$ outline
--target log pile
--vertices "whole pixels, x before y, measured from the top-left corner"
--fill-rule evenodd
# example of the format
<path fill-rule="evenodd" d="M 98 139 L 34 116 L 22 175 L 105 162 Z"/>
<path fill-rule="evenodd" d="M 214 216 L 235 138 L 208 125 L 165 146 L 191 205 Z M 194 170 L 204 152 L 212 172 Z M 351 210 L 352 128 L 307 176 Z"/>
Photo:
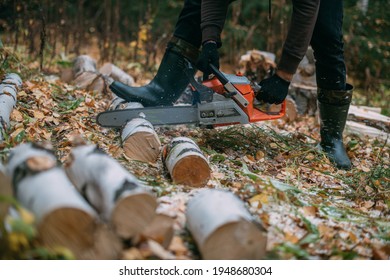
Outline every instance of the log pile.
<path fill-rule="evenodd" d="M 177 184 L 182 184 L 194 187 L 201 187 L 205 186 L 210 178 L 211 173 L 208 161 L 194 141 L 185 137 L 177 137 L 172 139 L 170 143 L 163 148 L 163 161 L 173 181 Z"/>
<path fill-rule="evenodd" d="M 120 247 L 111 233 L 100 225 L 97 213 L 82 197 L 69 180 L 62 168 L 57 165 L 57 161 L 50 146 L 29 143 L 17 146 L 10 153 L 7 171 L 12 180 L 14 195 L 21 205 L 32 212 L 36 218 L 39 237 L 44 245 L 52 248 L 63 246 L 69 249 L 80 259 L 104 259 L 117 257 Z"/>
<path fill-rule="evenodd" d="M 188 203 L 186 215 L 188 227 L 197 244 L 203 259 L 260 259 L 264 258 L 265 254 L 267 239 L 266 235 L 259 224 L 256 224 L 240 199 L 232 193 L 226 191 L 211 189 L 200 190 Z"/>
<path fill-rule="evenodd" d="M 4 133 L 8 128 L 10 124 L 10 116 L 13 109 L 16 104 L 18 91 L 22 88 L 22 80 L 18 75 L 14 73 L 9 73 L 11 74 L 6 74 L 4 78 L 0 84 L 0 144 L 4 139 Z"/>
<path fill-rule="evenodd" d="M 360 136 L 367 136 L 373 138 L 377 138 L 387 142 L 388 146 L 390 143 L 390 118 L 384 115 L 380 114 L 380 108 L 373 108 L 361 106 L 357 106 L 351 105 L 349 109 L 348 116 L 348 120 L 346 124 L 346 132 L 352 134 L 356 134 Z"/>
<path fill-rule="evenodd" d="M 122 238 L 129 239 L 143 231 L 146 227 L 154 218 L 157 205 L 156 199 L 153 194 L 132 175 L 117 162 L 100 150 L 94 145 L 83 145 L 74 148 L 71 153 L 65 167 L 67 175 L 86 200 L 92 205 L 105 221 L 109 222 L 118 236 Z"/>

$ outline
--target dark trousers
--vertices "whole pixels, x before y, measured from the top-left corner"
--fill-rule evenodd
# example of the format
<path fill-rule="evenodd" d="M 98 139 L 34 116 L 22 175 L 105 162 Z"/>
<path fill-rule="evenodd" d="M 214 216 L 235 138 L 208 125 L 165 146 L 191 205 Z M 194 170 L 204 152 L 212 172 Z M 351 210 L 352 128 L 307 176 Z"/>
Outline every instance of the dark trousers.
<path fill-rule="evenodd" d="M 202 34 L 200 26 L 201 22 L 201 0 L 186 0 L 183 8 L 180 14 L 174 30 L 174 36 L 179 38 L 193 45 L 197 48 L 201 47 L 202 38 Z"/>
<path fill-rule="evenodd" d="M 311 45 L 314 51 L 316 62 L 316 70 L 317 86 L 322 89 L 339 90 L 344 90 L 346 86 L 346 68 L 344 60 L 344 49 L 342 28 L 343 22 L 343 0 L 322 0 L 320 6 L 318 17 L 316 23 L 311 41 Z"/>
<path fill-rule="evenodd" d="M 346 82 L 346 69 L 344 59 L 344 52 L 342 26 L 343 24 L 343 0 L 322 0 L 320 6 L 318 16 L 311 41 L 311 45 L 313 49 L 316 60 L 316 66 L 317 86 L 323 89 L 344 90 Z M 180 14 L 173 35 L 184 40 L 199 48 L 202 40 L 202 33 L 200 28 L 201 18 L 201 0 L 185 0 L 184 6 Z"/>

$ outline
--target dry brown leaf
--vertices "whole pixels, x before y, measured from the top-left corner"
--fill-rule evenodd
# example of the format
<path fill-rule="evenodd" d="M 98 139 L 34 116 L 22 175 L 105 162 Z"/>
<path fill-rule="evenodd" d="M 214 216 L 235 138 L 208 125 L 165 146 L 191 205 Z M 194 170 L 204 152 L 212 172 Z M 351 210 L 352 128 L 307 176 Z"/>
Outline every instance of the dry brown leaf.
<path fill-rule="evenodd" d="M 318 210 L 317 207 L 313 206 L 305 206 L 303 207 L 302 208 L 302 209 L 305 215 L 310 216 L 316 216 Z"/>
<path fill-rule="evenodd" d="M 22 122 L 24 120 L 23 115 L 21 112 L 16 109 L 14 109 L 11 114 L 10 118 L 13 120 L 17 121 L 18 122 Z"/>

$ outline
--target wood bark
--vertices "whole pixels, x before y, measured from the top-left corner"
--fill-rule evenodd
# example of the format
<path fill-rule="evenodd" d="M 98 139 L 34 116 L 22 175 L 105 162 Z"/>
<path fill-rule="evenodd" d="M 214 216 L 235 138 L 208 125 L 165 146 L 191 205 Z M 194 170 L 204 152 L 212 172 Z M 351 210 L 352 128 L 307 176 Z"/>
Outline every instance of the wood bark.
<path fill-rule="evenodd" d="M 155 211 L 157 204 L 155 197 L 146 186 L 141 184 L 138 180 L 118 163 L 100 150 L 94 145 L 83 145 L 73 149 L 65 168 L 68 175 L 71 180 L 84 197 L 100 214 L 104 220 L 110 222 L 118 236 L 125 238 L 131 238 L 143 231 L 146 226 L 151 222 L 155 215 Z"/>
<path fill-rule="evenodd" d="M 201 187 L 206 185 L 211 175 L 210 169 L 208 161 L 194 141 L 185 137 L 176 137 L 169 144 L 164 147 L 163 152 L 163 161 L 173 181 L 177 184 L 182 184 L 195 187 Z"/>
<path fill-rule="evenodd" d="M 101 92 L 106 93 L 106 88 L 105 81 L 101 74 L 97 71 L 96 64 L 95 60 L 90 57 L 86 55 L 82 55 L 77 57 L 74 61 L 73 72 L 74 78 L 73 82 L 76 87 L 87 90 Z"/>
<path fill-rule="evenodd" d="M 8 128 L 10 124 L 10 116 L 13 109 L 16 104 L 17 98 L 17 92 L 21 89 L 22 81 L 18 75 L 14 73 L 9 73 L 11 74 L 6 74 L 0 85 L 0 144 L 4 139 L 4 133 Z"/>
<path fill-rule="evenodd" d="M 390 132 L 390 117 L 388 117 L 377 112 L 375 112 L 371 110 L 367 110 L 367 107 L 363 107 L 351 105 L 348 112 L 348 119 L 353 121 L 362 122 L 368 125 L 369 126 L 376 128 L 385 132 L 388 133 Z"/>
<path fill-rule="evenodd" d="M 0 162 L 0 197 L 6 198 L 7 197 L 11 197 L 12 195 L 12 191 L 10 181 L 8 176 L 7 176 L 5 167 Z M 6 214 L 9 206 L 9 203 L 0 199 L 0 221 L 2 221 Z"/>
<path fill-rule="evenodd" d="M 194 238 L 201 253 L 203 259 L 260 259 L 264 258 L 266 247 L 267 239 L 266 235 L 259 224 L 256 224 L 240 199 L 232 193 L 226 191 L 211 189 L 200 190 L 188 203 L 186 215 L 189 230 Z"/>
<path fill-rule="evenodd" d="M 100 73 L 102 74 L 110 77 L 117 81 L 119 81 L 125 84 L 130 86 L 134 85 L 134 79 L 128 74 L 118 67 L 110 63 L 105 63 L 99 70 Z"/>
<path fill-rule="evenodd" d="M 160 153 L 161 143 L 157 134 L 154 129 L 153 125 L 148 121 L 140 116 L 139 118 L 135 118 L 130 121 L 126 123 L 121 132 L 122 145 L 125 153 L 129 158 L 145 162 L 156 162 L 158 158 Z"/>
<path fill-rule="evenodd" d="M 93 254 L 89 253 L 87 258 L 94 259 L 102 259 L 111 258 L 120 251 L 112 252 L 117 246 L 112 238 L 103 242 L 99 239 L 100 243 L 95 242 L 97 237 L 96 232 L 99 226 L 98 215 L 94 210 L 81 196 L 74 187 L 67 177 L 63 169 L 57 166 L 57 160 L 51 150 L 44 146 L 32 143 L 27 143 L 15 147 L 11 152 L 7 167 L 7 171 L 13 183 L 14 192 L 15 196 L 22 206 L 31 211 L 37 219 L 39 236 L 44 245 L 50 247 L 63 246 L 69 249 L 75 254 L 76 258 L 84 258 L 87 252 L 96 252 Z M 108 251 L 107 246 L 107 242 L 112 245 Z"/>
<path fill-rule="evenodd" d="M 380 130 L 376 128 L 368 126 L 364 124 L 352 121 L 347 121 L 346 124 L 345 129 L 346 133 L 351 134 L 355 134 L 359 136 L 366 136 L 372 138 L 377 138 L 386 141 L 386 145 L 390 145 L 390 140 L 389 142 L 390 137 L 390 133 L 388 133 L 382 130 Z"/>

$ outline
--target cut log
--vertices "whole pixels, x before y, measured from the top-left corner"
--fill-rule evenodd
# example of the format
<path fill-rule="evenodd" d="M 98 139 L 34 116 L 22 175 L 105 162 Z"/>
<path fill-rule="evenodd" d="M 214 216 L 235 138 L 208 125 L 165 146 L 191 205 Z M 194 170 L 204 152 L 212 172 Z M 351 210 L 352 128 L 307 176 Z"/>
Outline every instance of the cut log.
<path fill-rule="evenodd" d="M 351 105 L 349 109 L 348 116 L 348 120 L 356 121 L 358 122 L 362 122 L 377 129 L 382 130 L 386 133 L 390 133 L 390 118 L 386 116 L 379 113 L 368 110 L 359 106 L 357 106 Z"/>
<path fill-rule="evenodd" d="M 82 55 L 77 57 L 74 61 L 74 65 L 73 69 L 74 77 L 73 83 L 74 83 L 76 87 L 92 91 L 103 92 L 103 93 L 107 92 L 105 81 L 103 76 L 97 71 L 96 66 L 96 62 L 90 57 L 86 55 Z"/>
<path fill-rule="evenodd" d="M 22 83 L 21 79 L 18 75 L 14 73 L 10 73 L 5 76 L 0 85 L 0 144 L 4 139 L 4 132 L 8 129 L 10 122 L 10 116 L 13 109 L 16 104 L 17 96 L 17 92 L 21 89 Z"/>
<path fill-rule="evenodd" d="M 173 181 L 177 184 L 182 184 L 194 187 L 201 187 L 205 186 L 209 179 L 211 174 L 208 161 L 194 141 L 185 137 L 176 137 L 169 144 L 164 147 L 163 154 L 163 161 Z"/>
<path fill-rule="evenodd" d="M 145 228 L 154 218 L 157 205 L 156 199 L 147 187 L 142 184 L 116 161 L 97 148 L 95 145 L 83 145 L 72 149 L 70 157 L 66 164 L 65 168 L 66 172 L 73 183 L 85 198 L 101 215 L 104 220 L 111 223 L 115 231 L 120 237 L 128 239 L 143 231 Z"/>
<path fill-rule="evenodd" d="M 259 224 L 256 224 L 240 199 L 232 193 L 226 191 L 211 189 L 200 190 L 188 203 L 186 215 L 189 230 L 194 238 L 201 253 L 203 259 L 262 259 L 265 255 L 267 239 L 266 235 Z"/>
<path fill-rule="evenodd" d="M 140 117 L 141 118 L 135 118 L 130 121 L 126 123 L 121 132 L 122 145 L 125 153 L 129 158 L 145 162 L 156 162 L 160 153 L 161 143 L 157 134 L 154 129 L 153 125 L 145 119 Z"/>
<path fill-rule="evenodd" d="M 125 84 L 130 86 L 134 85 L 134 81 L 133 77 L 132 77 L 121 69 L 114 65 L 110 63 L 105 63 L 99 70 L 100 73 L 102 74 L 110 77 L 117 81 L 119 81 Z"/>
<path fill-rule="evenodd" d="M 297 107 L 298 113 L 298 114 L 303 115 L 307 114 L 311 116 L 314 116 L 317 110 L 317 88 L 314 86 L 310 86 L 301 84 L 291 83 L 290 87 L 289 88 L 289 94 L 295 102 Z"/>
<path fill-rule="evenodd" d="M 287 122 L 292 122 L 296 120 L 298 112 L 297 107 L 294 100 L 290 97 L 288 96 L 286 99 L 286 109 L 285 116 L 282 118 Z"/>
<path fill-rule="evenodd" d="M 10 182 L 9 178 L 6 174 L 6 170 L 4 166 L 0 163 L 0 221 L 2 221 L 6 214 L 9 206 L 9 203 L 6 202 L 7 198 L 8 197 L 12 197 L 12 191 Z"/>
<path fill-rule="evenodd" d="M 108 110 L 118 110 L 125 109 L 128 103 L 127 101 L 115 95 L 109 106 Z M 142 105 L 141 103 L 137 103 L 141 105 L 140 108 L 144 107 Z M 135 103 L 137 102 L 133 102 Z"/>
<path fill-rule="evenodd" d="M 390 133 L 386 133 L 385 131 L 377 129 L 373 127 L 367 126 L 367 125 L 352 121 L 348 121 L 347 120 L 345 129 L 346 133 L 351 134 L 355 134 L 359 136 L 367 136 L 367 137 L 380 139 L 384 141 L 386 141 L 387 145 L 390 145 Z"/>
<path fill-rule="evenodd" d="M 98 215 L 88 203 L 84 200 L 71 183 L 67 177 L 63 169 L 57 166 L 57 160 L 51 150 L 41 145 L 29 143 L 19 145 L 11 151 L 7 168 L 7 172 L 12 179 L 15 196 L 22 206 L 31 211 L 35 216 L 38 224 L 37 226 L 40 240 L 48 247 L 53 247 L 63 246 L 71 250 L 77 258 L 82 258 L 84 253 L 93 249 L 101 244 L 95 244 L 95 231 L 98 225 Z M 108 258 L 104 254 L 90 258 Z"/>
<path fill-rule="evenodd" d="M 73 62 L 73 69 L 74 77 L 77 77 L 83 73 L 87 72 L 96 73 L 97 73 L 96 61 L 89 56 L 87 55 L 81 55 L 77 57 L 76 57 L 74 61 Z"/>
<path fill-rule="evenodd" d="M 157 242 L 162 245 L 166 250 L 171 243 L 174 235 L 174 228 L 173 230 L 174 223 L 174 219 L 166 215 L 162 214 L 157 214 L 153 220 L 145 229 L 141 234 L 144 239 L 151 239 Z"/>

